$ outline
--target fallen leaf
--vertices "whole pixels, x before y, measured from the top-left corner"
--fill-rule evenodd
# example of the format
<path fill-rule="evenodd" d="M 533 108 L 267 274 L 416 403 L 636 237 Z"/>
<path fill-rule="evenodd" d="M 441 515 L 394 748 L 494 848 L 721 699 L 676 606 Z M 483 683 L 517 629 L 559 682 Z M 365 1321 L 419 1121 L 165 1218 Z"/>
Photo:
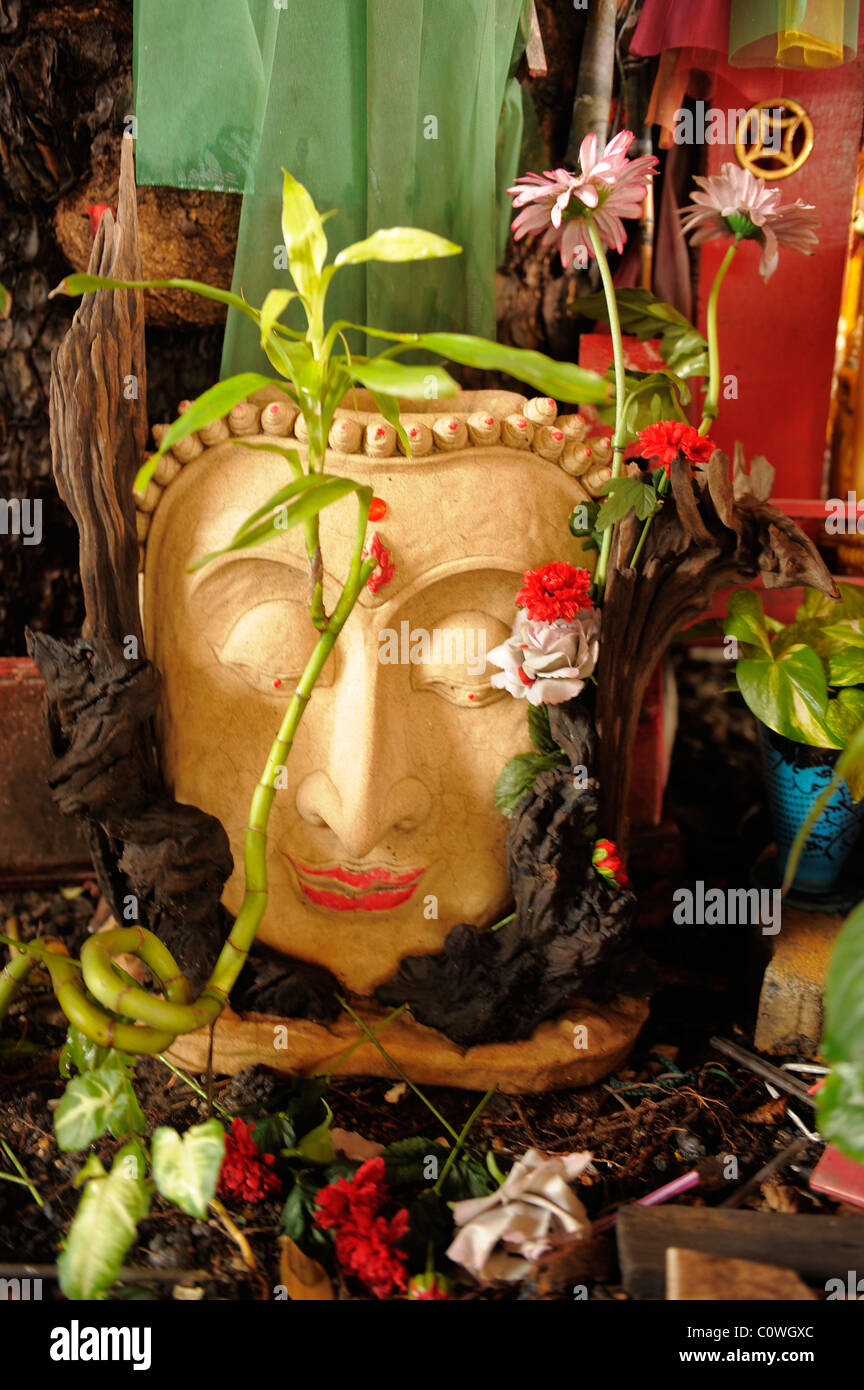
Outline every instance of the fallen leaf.
<path fill-rule="evenodd" d="M 778 1124 L 785 1118 L 788 1102 L 786 1097 L 781 1096 L 765 1103 L 743 1117 L 745 1122 L 755 1124 Z"/>
<path fill-rule="evenodd" d="M 337 1128 L 332 1128 L 330 1134 L 334 1148 L 339 1153 L 352 1160 L 361 1161 L 381 1155 L 385 1152 L 385 1147 L 379 1143 L 367 1139 L 358 1133 Z"/>
<path fill-rule="evenodd" d="M 334 1301 L 333 1289 L 329 1276 L 320 1264 L 306 1255 L 289 1237 L 283 1237 L 281 1241 L 280 1268 L 280 1280 L 292 1301 Z"/>

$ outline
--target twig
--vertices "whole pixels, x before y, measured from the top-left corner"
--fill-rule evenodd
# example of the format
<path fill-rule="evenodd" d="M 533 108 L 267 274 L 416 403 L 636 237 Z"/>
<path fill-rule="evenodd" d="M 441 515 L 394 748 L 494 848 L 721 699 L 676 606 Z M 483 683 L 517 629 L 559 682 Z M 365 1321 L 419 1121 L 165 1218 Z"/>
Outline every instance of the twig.
<path fill-rule="evenodd" d="M 4 1139 L 0 1138 L 0 1146 L 16 1169 L 20 1177 L 16 1179 L 12 1175 L 0 1173 L 0 1176 L 14 1182 L 19 1182 L 28 1188 L 34 1199 L 40 1207 L 45 1208 L 45 1203 L 33 1182 L 29 1177 L 14 1152 Z"/>
<path fill-rule="evenodd" d="M 806 1088 L 787 1074 L 736 1044 L 723 1038 L 713 1037 L 709 1040 L 711 1047 L 734 1060 L 764 1080 L 771 1082 L 780 1089 L 815 1108 L 815 1101 L 808 1093 Z"/>
<path fill-rule="evenodd" d="M 796 1138 L 719 1205 L 724 1208 L 737 1208 L 771 1176 L 789 1165 L 796 1158 L 810 1146 L 805 1138 Z"/>

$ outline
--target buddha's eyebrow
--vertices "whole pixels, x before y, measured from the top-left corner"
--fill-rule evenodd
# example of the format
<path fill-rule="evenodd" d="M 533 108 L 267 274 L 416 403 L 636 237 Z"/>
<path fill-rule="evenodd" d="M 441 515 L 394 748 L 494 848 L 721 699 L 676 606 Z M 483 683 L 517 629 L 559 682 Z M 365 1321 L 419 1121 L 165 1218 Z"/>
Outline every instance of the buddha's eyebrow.
<path fill-rule="evenodd" d="M 270 599 L 305 600 L 308 592 L 308 571 L 302 562 L 274 560 L 239 552 L 237 556 L 213 569 L 205 568 L 194 577 L 189 601 L 207 622 L 208 630 L 215 638 L 221 628 L 227 632 L 239 615 Z"/>

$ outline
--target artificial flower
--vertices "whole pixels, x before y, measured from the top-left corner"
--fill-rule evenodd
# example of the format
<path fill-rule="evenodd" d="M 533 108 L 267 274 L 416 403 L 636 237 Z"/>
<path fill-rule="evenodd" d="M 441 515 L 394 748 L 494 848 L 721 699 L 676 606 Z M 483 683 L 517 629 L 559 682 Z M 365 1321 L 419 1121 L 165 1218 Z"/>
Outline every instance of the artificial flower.
<path fill-rule="evenodd" d="M 621 252 L 625 238 L 622 218 L 639 218 L 648 183 L 657 162 L 653 155 L 643 155 L 629 161 L 626 156 L 634 137 L 631 131 L 620 131 L 598 156 L 598 140 L 595 134 L 587 135 L 582 142 L 579 154 L 580 172 L 576 174 L 561 168 L 541 174 L 528 173 L 507 190 L 518 213 L 511 225 L 515 240 L 542 233 L 542 246 L 557 246 L 565 269 L 580 250 L 594 258 L 587 225 L 590 219 L 605 244 Z"/>
<path fill-rule="evenodd" d="M 624 864 L 616 845 L 608 839 L 599 839 L 595 845 L 592 857 L 592 863 L 597 872 L 609 881 L 621 888 L 630 888 L 630 881 L 624 868 Z"/>
<path fill-rule="evenodd" d="M 560 704 L 580 694 L 587 678 L 595 669 L 599 652 L 593 617 L 551 623 L 533 620 L 523 608 L 518 614 L 510 638 L 488 653 L 487 660 L 503 669 L 490 677 L 493 688 L 505 689 L 516 698 L 527 698 L 531 705 Z"/>
<path fill-rule="evenodd" d="M 445 1277 L 436 1272 L 426 1274 L 416 1275 L 411 1278 L 408 1288 L 408 1299 L 414 1301 L 444 1301 L 450 1299 L 449 1282 Z"/>
<path fill-rule="evenodd" d="M 809 255 L 817 240 L 814 229 L 820 225 L 813 206 L 800 201 L 780 206 L 780 190 L 755 177 L 751 172 L 727 161 L 722 167 L 720 174 L 694 178 L 704 191 L 691 193 L 692 208 L 685 209 L 682 218 L 682 230 L 691 236 L 693 245 L 720 238 L 753 239 L 761 245 L 760 272 L 767 283 L 777 266 L 779 247 L 788 247 Z"/>
<path fill-rule="evenodd" d="M 501 1187 L 491 1196 L 457 1202 L 452 1207 L 455 1224 L 460 1228 L 446 1255 L 481 1280 L 519 1280 L 530 1272 L 532 1263 L 565 1237 L 590 1235 L 590 1224 L 584 1207 L 568 1185 L 585 1170 L 591 1161 L 590 1152 L 550 1157 L 530 1148 L 514 1165 Z"/>
<path fill-rule="evenodd" d="M 694 427 L 679 421 L 674 420 L 657 422 L 640 431 L 636 440 L 641 458 L 656 459 L 669 477 L 672 462 L 680 455 L 694 467 L 707 463 L 716 447 L 713 441 L 707 436 L 700 435 Z"/>
<path fill-rule="evenodd" d="M 523 587 L 516 596 L 516 606 L 527 609 L 529 618 L 548 623 L 561 619 L 571 621 L 579 611 L 591 607 L 590 590 L 590 573 L 585 569 L 577 568 L 564 562 L 554 562 L 523 574 Z"/>
<path fill-rule="evenodd" d="M 252 1126 L 237 1116 L 233 1121 L 231 1133 L 226 1135 L 225 1149 L 218 1182 L 218 1189 L 221 1196 L 229 1200 L 260 1202 L 279 1189 L 281 1184 L 278 1175 L 271 1170 L 276 1158 L 273 1154 L 259 1152 L 252 1136 Z"/>
<path fill-rule="evenodd" d="M 408 1255 L 398 1244 L 408 1232 L 408 1211 L 402 1208 L 389 1218 L 382 1211 L 391 1199 L 385 1179 L 384 1158 L 375 1157 L 362 1164 L 350 1180 L 341 1178 L 320 1190 L 316 1199 L 316 1224 L 332 1233 L 337 1261 L 344 1272 L 356 1276 L 377 1298 L 386 1298 L 394 1291 L 405 1292 L 407 1284 L 405 1267 Z"/>
<path fill-rule="evenodd" d="M 364 549 L 362 559 L 367 560 L 374 558 L 377 562 L 377 567 L 369 577 L 366 587 L 370 593 L 375 594 L 392 580 L 395 572 L 395 564 L 392 560 L 390 551 L 384 547 L 377 532 L 372 535 L 369 545 Z"/>

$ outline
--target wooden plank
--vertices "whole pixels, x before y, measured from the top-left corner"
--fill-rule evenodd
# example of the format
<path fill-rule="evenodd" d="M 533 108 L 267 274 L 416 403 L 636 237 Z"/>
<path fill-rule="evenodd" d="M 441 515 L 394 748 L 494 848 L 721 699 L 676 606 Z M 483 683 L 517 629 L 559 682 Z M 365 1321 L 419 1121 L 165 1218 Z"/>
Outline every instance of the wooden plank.
<path fill-rule="evenodd" d="M 794 1272 L 776 1265 L 737 1258 L 728 1258 L 670 1246 L 666 1252 L 666 1301 L 813 1301 L 817 1297 Z"/>
<path fill-rule="evenodd" d="M 782 1214 L 689 1207 L 651 1209 L 634 1205 L 620 1209 L 616 1229 L 623 1285 L 634 1298 L 659 1299 L 664 1298 L 666 1249 L 672 1246 L 714 1255 L 772 1263 L 793 1270 L 806 1279 L 822 1282 L 831 1277 L 846 1277 L 846 1271 L 864 1268 L 864 1221 L 853 1217 L 826 1217 L 809 1214 Z"/>

